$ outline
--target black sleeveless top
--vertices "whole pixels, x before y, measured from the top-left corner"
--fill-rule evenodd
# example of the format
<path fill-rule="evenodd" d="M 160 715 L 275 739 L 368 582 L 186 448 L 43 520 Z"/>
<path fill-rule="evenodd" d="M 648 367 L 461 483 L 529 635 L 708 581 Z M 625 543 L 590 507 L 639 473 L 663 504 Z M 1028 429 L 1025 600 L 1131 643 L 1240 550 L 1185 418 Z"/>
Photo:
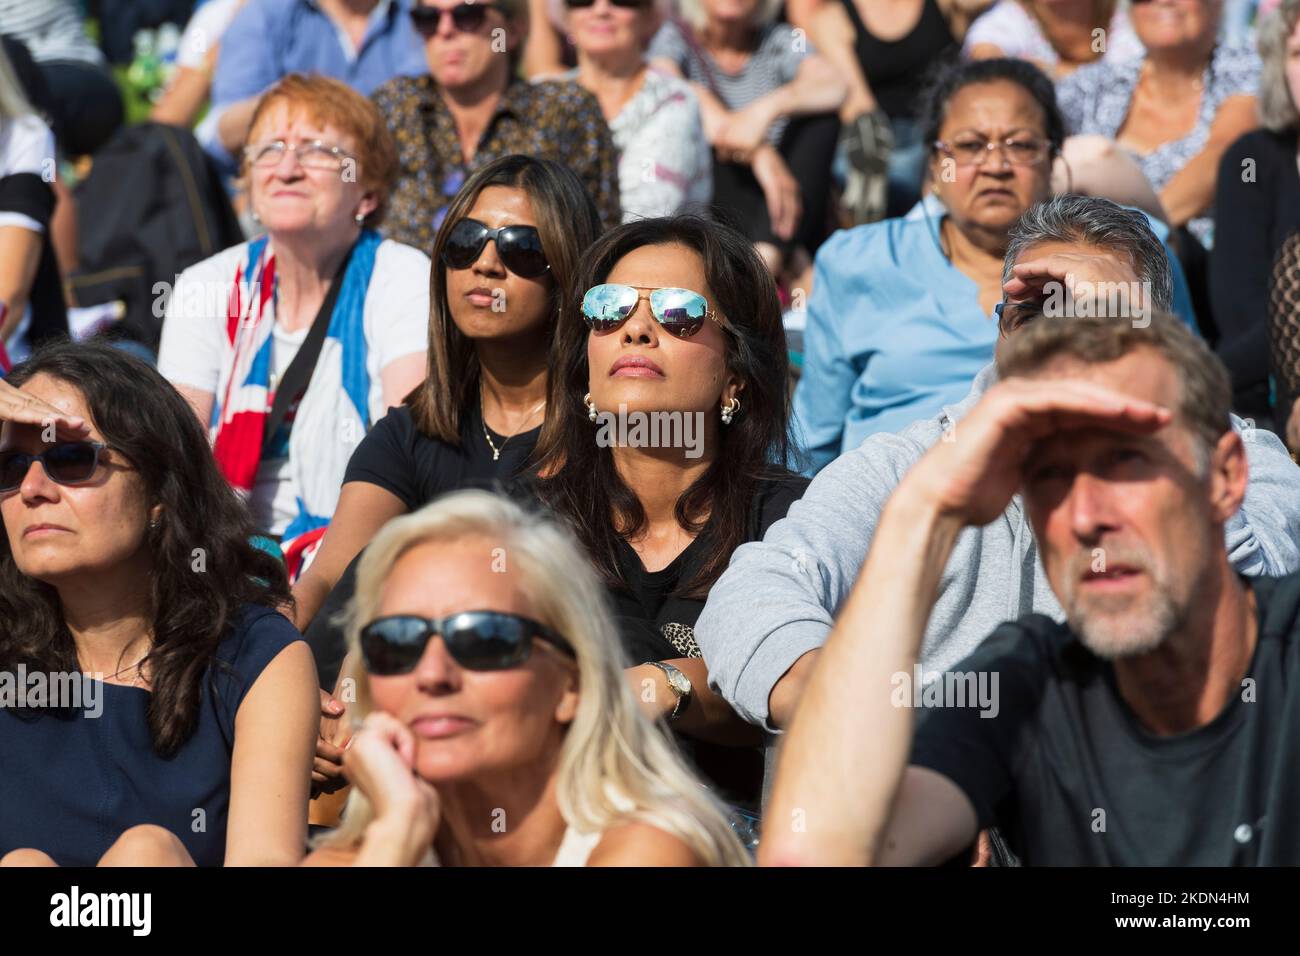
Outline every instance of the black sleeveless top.
<path fill-rule="evenodd" d="M 873 94 L 890 119 L 912 119 L 915 115 L 915 101 L 922 79 L 935 61 L 955 52 L 958 44 L 935 0 L 924 0 L 920 18 L 912 30 L 896 41 L 883 41 L 868 31 L 853 0 L 841 0 L 855 31 L 855 53 Z"/>

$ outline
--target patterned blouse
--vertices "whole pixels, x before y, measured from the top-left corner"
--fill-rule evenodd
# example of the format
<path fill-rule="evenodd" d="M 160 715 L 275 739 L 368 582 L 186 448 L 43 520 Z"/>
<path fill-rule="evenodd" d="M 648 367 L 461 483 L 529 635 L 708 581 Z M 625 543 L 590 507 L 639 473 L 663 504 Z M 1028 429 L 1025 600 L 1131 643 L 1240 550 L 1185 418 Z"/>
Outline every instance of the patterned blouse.
<path fill-rule="evenodd" d="M 437 92 L 431 75 L 416 77 L 397 77 L 378 88 L 371 96 L 388 121 L 398 147 L 399 173 L 385 219 L 384 232 L 389 238 L 428 251 L 448 206 L 470 173 L 500 157 L 517 153 L 558 161 L 572 170 L 582 181 L 595 202 L 604 227 L 619 223 L 618 158 L 609 129 L 594 96 L 575 83 L 512 81 L 506 89 L 470 163 L 465 164 L 454 118 Z"/>
<path fill-rule="evenodd" d="M 1204 88 L 1196 124 L 1186 136 L 1165 143 L 1145 155 L 1133 154 L 1157 194 L 1166 186 L 1170 179 L 1206 146 L 1211 126 L 1221 104 L 1234 95 L 1255 95 L 1259 84 L 1261 65 L 1258 55 L 1251 46 L 1219 44 L 1204 72 Z M 1082 67 L 1057 85 L 1058 101 L 1070 133 L 1088 133 L 1116 137 L 1126 118 L 1144 59 L 1113 60 L 1108 58 Z M 1212 245 L 1213 219 L 1208 214 L 1191 220 L 1187 227 L 1207 248 Z"/>

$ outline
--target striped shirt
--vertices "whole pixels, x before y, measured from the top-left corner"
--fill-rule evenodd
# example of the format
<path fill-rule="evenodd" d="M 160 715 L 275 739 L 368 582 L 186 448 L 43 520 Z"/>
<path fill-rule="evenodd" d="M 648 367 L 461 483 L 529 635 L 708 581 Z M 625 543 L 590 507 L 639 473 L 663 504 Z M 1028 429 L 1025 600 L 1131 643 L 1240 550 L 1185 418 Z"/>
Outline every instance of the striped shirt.
<path fill-rule="evenodd" d="M 71 60 L 99 64 L 103 62 L 102 54 L 85 32 L 81 15 L 75 0 L 0 0 L 0 33 L 13 37 L 27 46 L 34 60 L 40 63 L 63 60 Z"/>
<path fill-rule="evenodd" d="M 743 68 L 737 73 L 725 73 L 711 55 L 700 46 L 698 39 L 686 37 L 684 24 L 670 20 L 660 28 L 648 49 L 647 60 L 666 59 L 675 64 L 689 81 L 710 88 L 728 110 L 735 111 L 793 81 L 802 59 L 814 51 L 810 43 L 785 23 L 770 24 L 759 29 L 755 50 Z M 778 144 L 789 120 L 781 117 L 769 127 L 766 138 L 769 143 Z"/>

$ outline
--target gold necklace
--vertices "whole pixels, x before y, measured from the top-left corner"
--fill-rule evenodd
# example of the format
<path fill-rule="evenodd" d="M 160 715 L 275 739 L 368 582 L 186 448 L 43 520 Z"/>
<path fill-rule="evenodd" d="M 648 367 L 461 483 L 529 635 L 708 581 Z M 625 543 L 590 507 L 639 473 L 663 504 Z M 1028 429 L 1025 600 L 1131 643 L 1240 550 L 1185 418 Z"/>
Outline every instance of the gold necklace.
<path fill-rule="evenodd" d="M 522 426 L 512 433 L 504 438 L 500 447 L 496 446 L 492 439 L 486 424 L 486 417 L 482 386 L 480 386 L 480 408 L 484 436 L 493 453 L 493 461 L 498 461 L 501 453 L 508 441 L 524 430 Z M 522 421 L 525 426 L 537 412 L 544 407 L 546 403 L 545 399 L 535 407 L 534 407 Z"/>

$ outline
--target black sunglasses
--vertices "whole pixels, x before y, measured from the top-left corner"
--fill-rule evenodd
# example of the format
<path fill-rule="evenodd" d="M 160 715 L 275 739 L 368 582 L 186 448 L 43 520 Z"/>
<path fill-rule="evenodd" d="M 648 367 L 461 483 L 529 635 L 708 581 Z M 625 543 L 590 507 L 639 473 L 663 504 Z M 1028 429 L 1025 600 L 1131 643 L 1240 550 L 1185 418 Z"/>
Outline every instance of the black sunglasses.
<path fill-rule="evenodd" d="M 453 269 L 468 269 L 475 263 L 489 240 L 495 241 L 498 255 L 508 270 L 524 278 L 536 278 L 550 269 L 538 230 L 533 226 L 511 225 L 490 229 L 483 223 L 473 219 L 461 219 L 451 230 L 443 247 L 442 260 Z"/>
<path fill-rule="evenodd" d="M 53 481 L 62 485 L 73 485 L 89 481 L 94 475 L 99 465 L 101 452 L 107 450 L 108 446 L 97 442 L 80 441 L 58 443 L 38 454 L 30 454 L 14 450 L 0 451 L 0 492 L 7 492 L 19 489 L 33 462 L 41 462 L 47 476 Z"/>
<path fill-rule="evenodd" d="M 553 630 L 529 618 L 504 612 L 477 610 L 461 612 L 439 620 L 412 615 L 395 615 L 378 618 L 363 627 L 360 633 L 361 652 L 368 671 L 377 676 L 393 676 L 411 673 L 418 664 L 432 635 L 441 636 L 451 657 L 464 669 L 479 671 L 504 670 L 522 665 L 531 654 L 533 637 L 547 641 L 571 657 L 575 656 L 572 646 Z"/>
<path fill-rule="evenodd" d="M 444 13 L 450 14 L 454 28 L 461 32 L 476 32 L 484 25 L 488 10 L 500 10 L 499 6 L 492 3 L 462 3 L 445 11 L 429 5 L 413 7 L 410 11 L 411 22 L 416 30 L 422 34 L 432 35 L 438 30 Z"/>

